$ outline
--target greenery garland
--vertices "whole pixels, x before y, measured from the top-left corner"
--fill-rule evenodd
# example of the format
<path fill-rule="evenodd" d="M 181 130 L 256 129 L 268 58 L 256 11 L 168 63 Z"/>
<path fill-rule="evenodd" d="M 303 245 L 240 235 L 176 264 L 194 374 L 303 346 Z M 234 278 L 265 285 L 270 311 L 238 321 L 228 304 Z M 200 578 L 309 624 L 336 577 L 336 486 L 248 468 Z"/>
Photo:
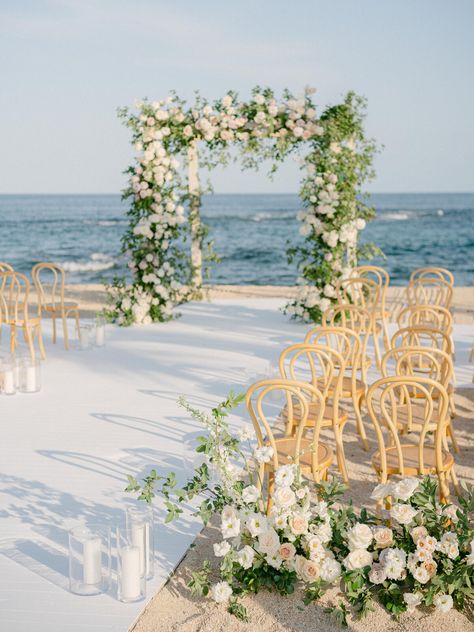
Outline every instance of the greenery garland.
<path fill-rule="evenodd" d="M 132 132 L 132 139 L 137 155 L 135 164 L 128 169 L 129 183 L 123 198 L 131 200 L 128 229 L 123 239 L 123 250 L 130 260 L 128 266 L 134 282 L 117 278 L 109 288 L 109 318 L 121 325 L 169 320 L 173 315 L 173 307 L 189 299 L 198 291 L 189 255 L 190 222 L 186 218 L 186 206 L 199 207 L 196 191 L 190 196 L 184 171 L 190 145 L 200 143 L 200 165 L 211 168 L 230 159 L 230 148 L 237 145 L 244 169 L 258 167 L 262 160 L 272 160 L 272 173 L 290 153 L 305 152 L 299 161 L 304 174 L 300 192 L 303 208 L 297 218 L 303 223 L 299 231 L 305 238 L 302 245 L 288 247 L 289 262 L 295 261 L 299 271 L 297 299 L 287 305 L 286 310 L 291 316 L 316 322 L 334 299 L 336 281 L 350 275 L 350 268 L 361 254 L 367 255 L 371 249 L 357 250 L 357 234 L 375 213 L 361 198 L 361 187 L 373 174 L 371 165 L 376 148 L 374 142 L 365 138 L 363 126 L 365 101 L 350 91 L 342 104 L 326 108 L 319 117 L 309 89 L 299 99 L 286 90 L 279 102 L 271 89 L 256 86 L 249 102 L 240 102 L 234 91 L 212 104 L 198 96 L 192 108 L 175 94 L 162 101 L 137 101 L 135 113 L 124 107 L 118 113 Z M 207 235 L 206 228 L 201 224 L 196 236 L 203 248 Z"/>

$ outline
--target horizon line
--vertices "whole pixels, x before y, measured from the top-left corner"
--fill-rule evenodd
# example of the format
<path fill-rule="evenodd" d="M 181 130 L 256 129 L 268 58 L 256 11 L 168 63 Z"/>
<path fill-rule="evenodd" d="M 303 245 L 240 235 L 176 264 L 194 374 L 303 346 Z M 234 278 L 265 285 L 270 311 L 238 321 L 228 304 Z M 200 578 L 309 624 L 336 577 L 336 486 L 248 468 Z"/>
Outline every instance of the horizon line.
<path fill-rule="evenodd" d="M 122 196 L 121 192 L 27 192 L 0 192 L 0 196 L 91 196 L 109 196 L 113 195 Z M 369 195 L 438 195 L 461 194 L 474 194 L 474 190 L 452 190 L 448 191 L 371 191 L 363 192 Z M 270 192 L 272 191 L 263 192 L 259 191 L 255 192 L 250 191 L 240 192 L 216 192 L 203 193 L 203 196 L 222 195 L 299 195 L 298 191 L 280 192 Z"/>

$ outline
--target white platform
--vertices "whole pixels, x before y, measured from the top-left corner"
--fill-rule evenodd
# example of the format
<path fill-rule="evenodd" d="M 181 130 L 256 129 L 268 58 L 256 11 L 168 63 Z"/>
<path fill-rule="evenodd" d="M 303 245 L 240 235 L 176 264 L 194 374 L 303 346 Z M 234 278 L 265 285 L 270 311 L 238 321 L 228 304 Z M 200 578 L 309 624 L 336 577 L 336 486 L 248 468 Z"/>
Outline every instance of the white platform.
<path fill-rule="evenodd" d="M 123 492 L 127 473 L 142 476 L 155 466 L 160 471 L 182 471 L 183 444 L 201 429 L 176 404 L 177 397 L 184 393 L 192 403 L 206 408 L 216 404 L 233 388 L 237 393 L 258 377 L 266 375 L 283 347 L 302 340 L 307 327 L 291 322 L 278 311 L 280 299 L 239 299 L 190 304 L 182 308 L 183 318 L 164 325 L 124 329 L 109 327 L 106 349 L 64 352 L 60 344 L 53 348 L 46 335 L 48 358 L 43 367 L 43 390 L 37 395 L 0 396 L 0 632 L 126 632 L 145 606 L 145 602 L 126 605 L 115 600 L 114 585 L 109 595 L 78 597 L 68 592 L 67 530 L 81 521 L 119 523 L 123 520 L 123 509 L 133 498 Z M 162 586 L 169 574 L 183 556 L 201 526 L 189 514 L 177 523 L 164 526 L 162 504 L 156 501 L 156 575 L 148 584 L 148 599 Z M 467 358 L 474 331 L 473 326 L 456 326 L 455 335 L 458 386 L 471 385 L 473 365 L 468 365 Z M 232 420 L 239 424 L 242 409 Z"/>

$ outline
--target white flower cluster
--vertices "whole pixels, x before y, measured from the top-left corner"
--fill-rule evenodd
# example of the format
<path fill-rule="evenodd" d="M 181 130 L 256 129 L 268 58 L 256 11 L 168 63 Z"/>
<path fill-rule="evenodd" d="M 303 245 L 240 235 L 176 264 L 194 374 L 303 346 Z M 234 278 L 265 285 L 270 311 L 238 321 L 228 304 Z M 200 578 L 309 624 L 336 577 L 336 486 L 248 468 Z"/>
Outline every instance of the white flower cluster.
<path fill-rule="evenodd" d="M 289 570 L 294 570 L 301 581 L 308 583 L 320 579 L 328 583 L 334 583 L 341 575 L 341 566 L 327 545 L 331 539 L 332 533 L 328 508 L 325 502 L 312 503 L 309 486 L 301 482 L 299 471 L 295 465 L 286 465 L 278 468 L 275 473 L 275 487 L 273 495 L 273 503 L 270 515 L 266 516 L 260 510 L 262 500 L 260 490 L 253 485 L 245 486 L 235 505 L 227 505 L 221 513 L 221 534 L 224 541 L 214 544 L 214 554 L 218 557 L 226 557 L 245 569 L 249 569 L 256 563 L 260 564 L 264 563 L 276 569 L 284 567 Z M 221 582 L 213 586 L 211 594 L 215 601 L 220 602 L 229 600 L 233 592 L 230 586 Z M 266 462 L 273 454 L 260 452 L 264 459 L 259 462 Z"/>

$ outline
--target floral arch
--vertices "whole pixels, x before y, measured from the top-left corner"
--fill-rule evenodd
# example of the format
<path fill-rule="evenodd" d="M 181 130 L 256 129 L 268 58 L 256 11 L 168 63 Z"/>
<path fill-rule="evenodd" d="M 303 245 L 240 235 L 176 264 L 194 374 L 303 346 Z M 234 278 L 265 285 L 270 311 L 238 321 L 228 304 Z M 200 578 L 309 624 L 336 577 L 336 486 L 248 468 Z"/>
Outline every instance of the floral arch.
<path fill-rule="evenodd" d="M 287 256 L 298 268 L 298 295 L 284 309 L 291 316 L 317 322 L 334 299 L 334 285 L 339 278 L 348 276 L 358 257 L 370 255 L 371 247 L 360 248 L 357 244 L 358 233 L 375 214 L 361 195 L 363 183 L 372 177 L 372 161 L 376 148 L 374 142 L 365 137 L 363 125 L 365 101 L 350 91 L 342 103 L 328 107 L 319 115 L 312 99 L 313 90 L 307 88 L 303 96 L 295 97 L 287 90 L 278 102 L 271 89 L 256 86 L 248 102 L 239 101 L 236 92 L 229 92 L 220 100 L 210 104 L 198 95 L 192 108 L 175 94 L 162 101 L 138 101 L 134 113 L 124 107 L 118 113 L 132 132 L 132 141 L 137 153 L 135 164 L 128 169 L 129 181 L 124 197 L 131 200 L 128 229 L 123 238 L 123 251 L 128 257 L 133 284 L 117 278 L 109 289 L 109 317 L 122 325 L 170 320 L 173 315 L 173 307 L 199 294 L 202 282 L 203 249 L 206 244 L 207 229 L 200 221 L 201 188 L 198 173 L 198 165 L 210 167 L 230 160 L 229 149 L 238 146 L 243 168 L 256 168 L 263 159 L 272 161 L 272 171 L 290 154 L 298 153 L 302 172 L 300 194 L 302 209 L 297 216 L 301 223 L 300 232 L 305 241 L 288 247 Z"/>

